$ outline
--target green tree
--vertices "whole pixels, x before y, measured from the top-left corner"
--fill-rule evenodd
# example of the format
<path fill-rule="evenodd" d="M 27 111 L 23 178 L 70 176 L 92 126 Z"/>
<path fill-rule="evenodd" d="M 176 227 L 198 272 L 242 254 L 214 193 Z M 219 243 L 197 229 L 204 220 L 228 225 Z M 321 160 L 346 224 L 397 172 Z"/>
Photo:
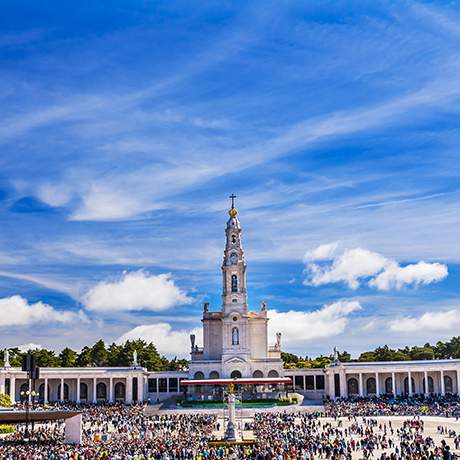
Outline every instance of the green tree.
<path fill-rule="evenodd" d="M 11 400 L 10 395 L 4 394 L 0 394 L 0 407 L 10 407 L 12 404 Z"/>
<path fill-rule="evenodd" d="M 60 367 L 60 361 L 59 357 L 55 355 L 55 352 L 50 350 L 44 349 L 34 350 L 33 354 L 35 357 L 36 366 L 41 367 Z"/>
<path fill-rule="evenodd" d="M 78 355 L 77 362 L 77 363 L 79 367 L 87 367 L 92 365 L 92 359 L 91 348 L 87 346 L 85 346 L 85 348 L 84 346 Z"/>
<path fill-rule="evenodd" d="M 65 367 L 76 367 L 77 365 L 78 356 L 77 352 L 67 347 L 62 350 L 60 354 L 59 353 L 60 366 Z"/>
<path fill-rule="evenodd" d="M 97 366 L 106 366 L 108 361 L 108 353 L 106 349 L 104 341 L 101 339 L 95 343 L 91 349 L 91 355 L 92 365 Z"/>

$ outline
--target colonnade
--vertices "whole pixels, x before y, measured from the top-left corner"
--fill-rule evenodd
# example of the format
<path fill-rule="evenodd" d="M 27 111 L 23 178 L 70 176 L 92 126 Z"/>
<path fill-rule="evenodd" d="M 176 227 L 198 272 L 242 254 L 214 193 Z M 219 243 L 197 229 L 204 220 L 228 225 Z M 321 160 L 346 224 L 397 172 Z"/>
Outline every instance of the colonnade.
<path fill-rule="evenodd" d="M 443 395 L 450 394 L 460 394 L 460 369 L 441 369 L 437 370 L 427 369 L 386 370 L 372 372 L 348 369 L 338 366 L 328 376 L 328 396 L 337 397 L 383 395 L 387 394 L 412 396 L 416 394 L 422 394 L 426 395 L 433 394 Z"/>

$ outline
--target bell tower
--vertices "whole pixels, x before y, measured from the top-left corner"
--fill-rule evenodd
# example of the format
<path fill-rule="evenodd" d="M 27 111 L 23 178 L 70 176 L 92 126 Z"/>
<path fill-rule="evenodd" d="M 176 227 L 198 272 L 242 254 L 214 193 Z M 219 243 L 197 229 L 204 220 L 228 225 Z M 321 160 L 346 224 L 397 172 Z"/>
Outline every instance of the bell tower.
<path fill-rule="evenodd" d="M 237 216 L 238 212 L 235 206 L 235 201 L 236 196 L 233 194 L 229 197 L 231 200 L 231 208 L 228 213 L 230 217 L 227 223 L 225 232 L 226 234 L 226 244 L 224 254 L 222 267 L 223 283 L 223 290 L 222 295 L 223 299 L 222 308 L 222 312 L 227 314 L 233 311 L 237 311 L 243 315 L 247 314 L 246 268 L 246 264 L 241 239 L 241 226 Z"/>

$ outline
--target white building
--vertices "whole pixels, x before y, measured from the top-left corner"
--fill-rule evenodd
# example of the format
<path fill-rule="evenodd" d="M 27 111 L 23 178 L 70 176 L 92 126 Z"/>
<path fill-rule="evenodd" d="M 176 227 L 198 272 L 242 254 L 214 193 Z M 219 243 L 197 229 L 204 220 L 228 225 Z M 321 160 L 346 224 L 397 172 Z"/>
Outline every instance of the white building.
<path fill-rule="evenodd" d="M 236 209 L 232 206 L 226 228 L 226 243 L 222 268 L 223 281 L 222 304 L 220 311 L 209 311 L 209 305 L 205 304 L 203 314 L 203 348 L 198 347 L 195 343 L 195 337 L 191 336 L 191 359 L 188 371 L 176 372 L 150 372 L 134 363 L 132 367 L 42 368 L 36 386 L 41 401 L 112 402 L 116 401 L 133 402 L 163 400 L 182 392 L 180 381 L 186 379 L 198 379 L 238 377 L 291 377 L 295 391 L 302 393 L 309 399 L 314 399 L 392 394 L 397 395 L 460 393 L 460 359 L 427 361 L 341 363 L 337 361 L 324 369 L 283 369 L 280 346 L 280 335 L 276 335 L 275 345 L 268 346 L 267 325 L 268 321 L 266 307 L 263 303 L 259 312 L 248 311 L 246 285 L 246 265 L 241 239 L 241 228 Z M 22 392 L 28 389 L 27 375 L 19 368 L 12 368 L 6 358 L 4 367 L 0 369 L 0 393 L 8 393 L 14 401 L 20 400 Z"/>
<path fill-rule="evenodd" d="M 268 345 L 267 327 L 268 323 L 266 307 L 263 303 L 259 312 L 248 311 L 246 283 L 246 263 L 242 243 L 241 226 L 237 216 L 237 210 L 232 206 L 229 212 L 230 217 L 226 227 L 226 240 L 222 268 L 222 308 L 216 312 L 209 311 L 209 305 L 205 303 L 203 315 L 203 348 L 195 346 L 195 337 L 191 335 L 191 360 L 189 368 L 190 376 L 195 379 L 212 378 L 263 377 L 282 377 L 283 367 L 281 356 L 280 343 L 281 335 L 277 333 L 276 342 L 272 347 Z"/>

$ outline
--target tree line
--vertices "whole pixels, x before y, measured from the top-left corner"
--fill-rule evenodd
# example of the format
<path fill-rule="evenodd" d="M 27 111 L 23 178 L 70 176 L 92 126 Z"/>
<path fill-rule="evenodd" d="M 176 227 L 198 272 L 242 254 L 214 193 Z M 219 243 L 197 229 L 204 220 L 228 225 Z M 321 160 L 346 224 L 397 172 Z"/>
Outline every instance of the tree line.
<path fill-rule="evenodd" d="M 338 352 L 338 357 L 341 362 L 360 362 L 383 361 L 401 361 L 422 360 L 449 359 L 460 358 L 460 336 L 451 338 L 448 342 L 439 341 L 434 345 L 427 343 L 422 346 L 416 346 L 394 349 L 386 345 L 376 348 L 372 351 L 366 351 L 360 354 L 359 358 L 352 358 L 351 354 L 346 351 Z M 282 357 L 285 368 L 321 368 L 333 362 L 333 355 L 322 355 L 315 358 L 305 357 L 301 357 L 291 353 L 282 352 Z"/>
<path fill-rule="evenodd" d="M 148 343 L 142 340 L 137 340 L 127 341 L 123 344 L 119 344 L 113 343 L 107 347 L 103 340 L 99 340 L 93 345 L 84 347 L 78 352 L 66 346 L 58 355 L 55 351 L 43 348 L 30 351 L 35 355 L 36 362 L 39 367 L 106 367 L 104 366 L 122 367 L 131 366 L 133 359 L 133 352 L 137 350 L 137 361 L 139 366 L 144 367 L 151 371 L 182 370 L 188 367 L 187 360 L 183 359 L 174 358 L 170 360 L 164 356 L 160 355 L 153 343 Z M 10 360 L 11 367 L 21 367 L 23 357 L 26 352 L 17 348 L 9 348 Z M 0 352 L 0 367 L 3 366 L 3 354 Z"/>

